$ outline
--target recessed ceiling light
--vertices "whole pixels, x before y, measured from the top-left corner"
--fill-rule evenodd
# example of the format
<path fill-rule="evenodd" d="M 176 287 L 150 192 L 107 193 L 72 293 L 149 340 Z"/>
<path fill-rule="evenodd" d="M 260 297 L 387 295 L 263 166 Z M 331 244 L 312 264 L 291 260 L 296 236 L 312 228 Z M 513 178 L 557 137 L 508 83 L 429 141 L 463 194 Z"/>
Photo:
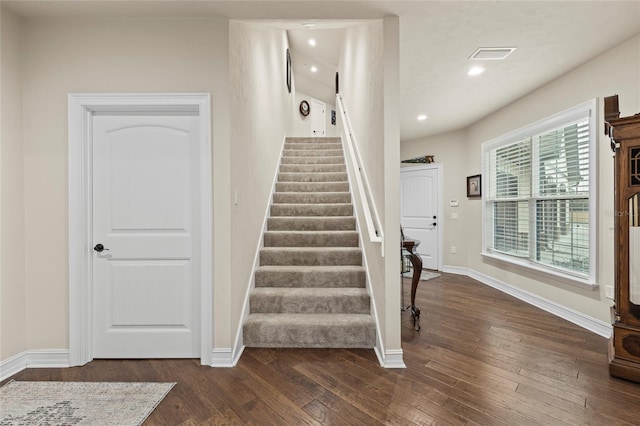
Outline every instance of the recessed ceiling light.
<path fill-rule="evenodd" d="M 308 29 L 315 28 L 317 25 L 314 23 L 303 23 L 302 26 Z"/>
<path fill-rule="evenodd" d="M 476 76 L 481 74 L 486 70 L 482 67 L 478 66 L 473 66 L 475 67 L 470 68 L 467 73 L 470 76 Z"/>
<path fill-rule="evenodd" d="M 314 46 L 316 46 L 316 40 L 312 38 L 313 39 L 309 39 L 308 41 L 309 45 Z"/>
<path fill-rule="evenodd" d="M 315 66 L 311 66 L 310 70 L 314 73 L 318 71 L 318 68 Z"/>
<path fill-rule="evenodd" d="M 419 115 L 417 117 L 418 122 L 419 121 L 423 121 L 427 119 L 428 118 L 427 115 L 423 114 Z"/>

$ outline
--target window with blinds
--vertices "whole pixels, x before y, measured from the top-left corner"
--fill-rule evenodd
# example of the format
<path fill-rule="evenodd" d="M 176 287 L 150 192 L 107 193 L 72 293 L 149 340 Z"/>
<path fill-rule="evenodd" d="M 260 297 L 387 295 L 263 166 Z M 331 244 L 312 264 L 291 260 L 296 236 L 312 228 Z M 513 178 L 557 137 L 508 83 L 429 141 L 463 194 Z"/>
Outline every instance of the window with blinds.
<path fill-rule="evenodd" d="M 496 257 L 574 277 L 592 282 L 595 274 L 595 191 L 592 173 L 595 168 L 595 122 L 594 113 L 595 101 L 574 108 L 505 136 L 483 144 L 485 196 L 484 221 L 485 234 L 484 243 L 484 253 Z"/>

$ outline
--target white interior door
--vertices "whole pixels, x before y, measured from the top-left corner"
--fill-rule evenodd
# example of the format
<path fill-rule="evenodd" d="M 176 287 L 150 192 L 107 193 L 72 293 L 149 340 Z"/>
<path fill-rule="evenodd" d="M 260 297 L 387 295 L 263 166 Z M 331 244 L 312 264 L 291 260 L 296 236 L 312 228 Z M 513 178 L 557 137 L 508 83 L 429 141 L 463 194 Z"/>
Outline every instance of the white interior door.
<path fill-rule="evenodd" d="M 438 197 L 439 187 L 437 167 L 420 169 L 401 170 L 401 224 L 403 228 L 405 237 L 420 240 L 420 244 L 417 249 L 418 254 L 422 257 L 423 268 L 437 270 L 439 267 L 440 247 L 438 226 L 439 220 L 438 214 L 440 206 Z"/>
<path fill-rule="evenodd" d="M 326 136 L 326 104 L 318 100 L 311 98 L 311 128 L 313 136 Z"/>
<path fill-rule="evenodd" d="M 200 357 L 199 271 L 200 267 L 198 216 L 198 118 L 194 114 L 155 114 L 142 115 L 96 115 L 93 119 L 93 245 L 102 244 L 104 252 L 94 246 L 93 277 L 93 357 L 98 358 L 137 358 Z"/>

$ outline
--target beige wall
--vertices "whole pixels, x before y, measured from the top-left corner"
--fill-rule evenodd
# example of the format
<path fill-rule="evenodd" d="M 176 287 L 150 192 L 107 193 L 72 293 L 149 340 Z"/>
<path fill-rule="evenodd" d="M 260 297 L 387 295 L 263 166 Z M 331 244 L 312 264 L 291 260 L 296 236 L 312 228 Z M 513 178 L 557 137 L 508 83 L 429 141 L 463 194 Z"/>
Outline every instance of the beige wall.
<path fill-rule="evenodd" d="M 469 204 L 480 203 L 480 199 L 466 199 L 466 183 L 465 179 L 467 175 L 480 173 L 480 169 L 474 172 L 467 173 L 469 160 L 466 153 L 466 146 L 467 134 L 466 130 L 459 130 L 423 139 L 401 142 L 401 159 L 404 160 L 426 155 L 434 155 L 435 162 L 443 164 L 443 197 L 441 201 L 443 209 L 443 217 L 438 223 L 443 229 L 443 265 L 452 266 L 466 266 L 468 240 L 463 224 L 470 219 L 467 214 Z M 449 200 L 459 200 L 459 207 L 450 207 Z M 458 213 L 459 219 L 451 220 L 451 213 Z M 456 247 L 457 254 L 451 254 L 451 246 Z M 402 167 L 411 167 L 417 164 L 402 164 Z"/>
<path fill-rule="evenodd" d="M 214 248 L 214 277 L 228 283 L 229 234 L 225 232 L 229 224 L 228 161 L 228 20 L 218 18 L 84 19 L 28 19 L 24 21 L 23 44 L 23 115 L 26 270 L 26 336 L 28 349 L 68 349 L 68 317 L 67 138 L 67 93 L 75 92 L 210 92 L 212 96 L 214 176 L 214 233 L 216 237 Z M 229 299 L 215 304 L 214 313 L 223 314 Z M 213 339 L 225 338 L 223 328 Z"/>
<path fill-rule="evenodd" d="M 23 284 L 17 283 L 11 301 L 24 322 L 22 329 L 14 328 L 16 348 L 1 354 L 3 360 L 15 352 L 27 349 L 68 349 L 67 94 L 73 92 L 210 92 L 212 97 L 213 142 L 214 240 L 213 341 L 215 350 L 231 348 L 240 325 L 242 307 L 251 276 L 251 258 L 259 241 L 282 137 L 294 127 L 290 120 L 297 110 L 293 94 L 286 92 L 283 52 L 288 44 L 285 32 L 247 23 L 233 22 L 220 18 L 31 18 L 24 20 L 21 45 L 22 69 L 13 76 L 22 78 L 22 84 L 15 85 L 17 101 L 23 100 L 24 117 L 16 132 L 22 131 L 22 144 L 15 144 L 17 161 L 11 172 L 24 176 L 23 190 L 15 193 L 25 198 L 12 213 L 23 220 L 22 231 L 13 226 L 13 232 L 23 232 L 22 238 L 11 236 L 11 244 L 24 243 L 23 269 Z M 239 205 L 231 202 L 237 188 Z M 3 308 L 3 317 L 13 312 Z M 3 135 L 12 129 L 3 126 Z"/>
<path fill-rule="evenodd" d="M 609 307 L 612 302 L 605 297 L 605 288 L 614 284 L 614 268 L 613 217 L 610 213 L 613 203 L 613 163 L 608 138 L 603 135 L 603 97 L 615 94 L 620 95 L 620 108 L 623 116 L 640 113 L 640 34 L 632 39 L 609 51 L 485 118 L 467 129 L 467 136 L 462 132 L 455 132 L 430 138 L 426 140 L 403 143 L 403 155 L 436 154 L 436 161 L 445 162 L 445 181 L 444 202 L 454 198 L 461 200 L 459 224 L 461 231 L 448 226 L 445 230 L 445 265 L 464 266 L 589 316 L 606 322 L 610 321 Z M 499 262 L 484 260 L 480 254 L 482 238 L 482 203 L 461 197 L 465 176 L 481 173 L 481 143 L 594 98 L 598 98 L 597 115 L 598 128 L 597 135 L 598 179 L 597 233 L 598 237 L 597 283 L 601 286 L 598 290 L 592 291 Z M 465 257 L 460 256 L 460 247 L 457 255 L 446 255 L 447 249 L 452 245 L 461 246 L 457 243 L 465 235 L 468 242 Z M 443 148 L 440 143 L 449 140 L 453 142 L 452 148 Z M 453 172 L 450 168 L 456 168 L 457 177 Z M 448 182 L 454 178 L 458 182 Z"/>
<path fill-rule="evenodd" d="M 21 20 L 9 11 L 2 10 L 0 44 L 1 55 L 0 70 L 0 88 L 1 98 L 0 115 L 0 200 L 0 260 L 0 360 L 4 360 L 27 349 L 26 342 L 25 252 L 24 237 L 25 233 L 24 210 L 24 169 L 22 139 L 21 52 Z"/>
<path fill-rule="evenodd" d="M 349 113 L 352 126 L 373 193 L 377 205 L 383 206 L 385 201 L 384 186 L 384 115 L 384 87 L 383 50 L 384 43 L 383 20 L 377 20 L 355 25 L 345 29 L 343 46 L 341 52 L 338 69 L 340 77 L 340 90 Z"/>
<path fill-rule="evenodd" d="M 385 342 L 387 354 L 391 351 L 401 351 L 401 316 L 396 307 L 401 304 L 400 291 L 400 265 L 398 261 L 398 255 L 400 243 L 400 122 L 399 114 L 400 106 L 400 33 L 399 16 L 388 16 L 383 19 L 383 56 L 382 60 L 383 68 L 383 97 L 384 101 L 383 112 L 384 134 L 383 145 L 378 147 L 382 152 L 384 176 L 384 211 L 382 215 L 384 230 L 385 276 L 384 280 L 385 296 L 385 326 L 386 338 Z"/>
<path fill-rule="evenodd" d="M 311 123 L 311 114 L 305 117 L 299 111 L 299 105 L 302 100 L 306 100 L 311 106 L 311 96 L 300 92 L 296 91 L 294 105 L 295 112 L 292 118 L 292 125 L 288 136 L 295 136 L 308 137 L 312 136 Z M 336 110 L 335 104 L 325 103 L 325 120 L 326 132 L 325 136 L 330 137 L 338 137 L 340 133 L 337 125 L 331 125 L 331 110 L 337 111 Z"/>
<path fill-rule="evenodd" d="M 384 246 L 370 242 L 363 216 L 362 207 L 354 193 L 364 253 L 369 270 L 370 286 L 375 303 L 382 348 L 387 351 L 400 351 L 400 298 L 399 261 L 399 119 L 397 113 L 399 106 L 399 71 L 398 67 L 399 53 L 399 27 L 397 17 L 353 25 L 345 30 L 344 41 L 339 60 L 340 88 L 351 123 L 381 223 L 384 236 Z"/>
<path fill-rule="evenodd" d="M 375 202 L 378 208 L 378 212 L 382 217 L 384 204 L 384 184 L 383 180 L 384 162 L 382 155 L 384 139 L 383 114 L 382 57 L 383 21 L 372 21 L 345 28 L 343 43 L 339 60 L 338 70 L 340 77 L 340 90 L 346 110 L 352 125 L 352 130 L 359 148 L 366 174 L 374 191 Z M 368 284 L 371 290 L 380 327 L 379 331 L 383 344 L 386 340 L 384 290 L 385 267 L 380 244 L 370 242 L 361 202 L 356 192 L 355 180 L 353 193 L 365 259 L 367 263 L 370 280 Z M 374 138 L 370 140 L 370 134 L 375 134 Z M 352 179 L 355 172 L 352 168 Z"/>
<path fill-rule="evenodd" d="M 231 280 L 231 328 L 234 339 L 242 320 L 241 316 L 247 291 L 252 280 L 253 262 L 257 246 L 262 236 L 264 216 L 270 202 L 273 180 L 275 176 L 283 139 L 290 125 L 289 120 L 294 104 L 294 90 L 288 94 L 285 76 L 285 54 L 288 44 L 286 31 L 244 22 L 231 21 L 230 26 L 231 111 L 231 192 L 238 191 L 238 204 L 231 207 L 231 266 L 233 273 Z"/>

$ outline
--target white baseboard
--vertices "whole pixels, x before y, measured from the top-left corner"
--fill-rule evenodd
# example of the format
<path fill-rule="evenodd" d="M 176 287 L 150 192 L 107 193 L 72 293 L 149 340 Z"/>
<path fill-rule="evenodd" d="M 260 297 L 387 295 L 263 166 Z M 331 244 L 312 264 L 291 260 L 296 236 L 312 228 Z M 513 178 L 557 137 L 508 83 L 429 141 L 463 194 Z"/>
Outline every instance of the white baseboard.
<path fill-rule="evenodd" d="M 236 366 L 245 348 L 245 346 L 243 345 L 238 348 L 235 349 L 237 349 L 235 354 L 233 357 L 233 366 Z"/>
<path fill-rule="evenodd" d="M 407 368 L 403 361 L 403 353 L 402 349 L 392 350 L 388 350 L 383 353 L 380 350 L 379 346 L 374 347 L 374 351 L 379 361 L 380 365 L 384 368 Z"/>
<path fill-rule="evenodd" d="M 444 265 L 442 269 L 442 272 L 468 276 L 470 271 L 469 269 L 465 267 L 453 266 Z"/>
<path fill-rule="evenodd" d="M 0 362 L 0 381 L 8 378 L 27 368 L 64 368 L 69 367 L 69 351 L 65 349 L 63 350 L 34 350 L 24 351 L 11 357 L 8 359 Z"/>
<path fill-rule="evenodd" d="M 230 348 L 219 348 L 217 349 L 213 349 L 212 354 L 212 362 L 211 366 L 214 367 L 229 368 L 235 366 L 240 355 L 242 352 L 240 350 L 238 355 L 234 360 L 232 349 Z"/>
<path fill-rule="evenodd" d="M 403 353 L 402 349 L 397 349 L 395 350 L 387 350 L 385 353 L 385 359 L 383 367 L 386 368 L 407 368 L 403 360 Z"/>
<path fill-rule="evenodd" d="M 614 327 L 610 324 L 549 300 L 527 291 L 513 286 L 471 269 L 457 266 L 443 266 L 443 272 L 465 275 L 493 288 L 497 289 L 518 299 L 537 307 L 599 335 L 606 338 L 610 338 Z"/>

